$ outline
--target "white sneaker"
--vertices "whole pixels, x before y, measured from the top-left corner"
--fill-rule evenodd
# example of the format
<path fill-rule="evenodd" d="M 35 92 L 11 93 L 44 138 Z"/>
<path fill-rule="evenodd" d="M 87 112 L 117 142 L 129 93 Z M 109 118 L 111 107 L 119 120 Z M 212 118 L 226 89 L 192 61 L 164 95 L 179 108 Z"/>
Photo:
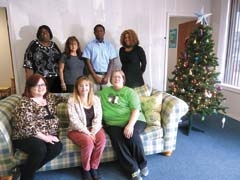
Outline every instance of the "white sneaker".
<path fill-rule="evenodd" d="M 149 170 L 147 166 L 146 167 L 140 170 L 140 174 L 145 177 L 146 176 L 148 176 L 149 172 Z"/>

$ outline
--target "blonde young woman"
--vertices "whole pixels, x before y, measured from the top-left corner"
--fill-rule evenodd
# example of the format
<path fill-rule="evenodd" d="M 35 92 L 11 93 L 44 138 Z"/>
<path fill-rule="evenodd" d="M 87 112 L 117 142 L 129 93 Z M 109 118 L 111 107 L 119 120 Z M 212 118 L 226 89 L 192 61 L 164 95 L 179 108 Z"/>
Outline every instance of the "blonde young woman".
<path fill-rule="evenodd" d="M 80 76 L 76 81 L 74 87 L 73 96 L 70 97 L 68 101 L 68 110 L 70 121 L 68 136 L 73 142 L 80 147 L 81 154 L 80 156 L 82 164 L 83 171 L 82 172 L 84 180 L 99 180 L 100 178 L 98 174 L 98 169 L 100 162 L 101 156 L 105 146 L 106 141 L 104 129 L 103 131 L 102 126 L 102 110 L 100 100 L 93 92 L 93 83 L 85 76 Z"/>

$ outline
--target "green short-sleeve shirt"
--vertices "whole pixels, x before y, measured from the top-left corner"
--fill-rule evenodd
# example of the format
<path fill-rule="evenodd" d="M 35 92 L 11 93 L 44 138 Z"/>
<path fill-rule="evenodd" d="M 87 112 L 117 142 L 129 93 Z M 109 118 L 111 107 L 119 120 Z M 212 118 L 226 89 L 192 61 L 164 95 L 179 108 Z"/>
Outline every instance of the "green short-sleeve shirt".
<path fill-rule="evenodd" d="M 141 111 L 141 105 L 140 100 L 138 96 L 134 91 L 134 90 L 128 87 L 124 86 L 121 90 L 114 90 L 113 87 L 107 87 L 102 90 L 98 92 L 101 98 L 102 107 L 103 111 L 103 119 L 106 124 L 109 125 L 121 126 L 122 127 L 126 125 L 128 123 L 132 110 L 136 109 L 140 110 L 140 114 L 139 115 L 138 120 L 142 121 L 146 121 L 144 116 Z"/>

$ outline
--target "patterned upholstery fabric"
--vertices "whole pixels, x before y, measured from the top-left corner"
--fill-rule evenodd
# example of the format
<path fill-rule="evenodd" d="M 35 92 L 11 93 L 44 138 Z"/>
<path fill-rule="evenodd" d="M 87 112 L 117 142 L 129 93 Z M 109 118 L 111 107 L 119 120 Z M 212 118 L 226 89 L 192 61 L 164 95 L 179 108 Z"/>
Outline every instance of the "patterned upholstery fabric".
<path fill-rule="evenodd" d="M 150 126 L 148 125 L 141 137 L 146 155 L 147 155 L 169 151 L 174 151 L 176 146 L 177 130 L 178 122 L 183 115 L 188 111 L 188 107 L 186 103 L 179 99 L 167 93 L 163 92 L 163 96 L 161 114 L 161 126 Z M 20 98 L 20 95 L 12 95 L 0 101 L 0 177 L 2 176 L 11 175 L 15 167 L 20 164 L 23 163 L 27 156 L 25 153 L 13 149 L 11 141 L 11 123 L 12 113 L 14 108 L 17 104 Z M 72 167 L 80 166 L 81 165 L 79 153 L 79 148 L 71 142 L 71 140 L 67 138 L 66 134 L 67 134 L 68 121 L 67 104 L 59 104 L 57 110 L 58 117 L 60 118 L 61 124 L 60 134 L 60 138 L 63 144 L 63 149 L 61 153 L 54 159 L 43 166 L 39 171 L 44 171 Z M 101 162 L 105 162 L 112 161 L 116 159 L 109 137 L 107 136 L 106 146 L 104 150 Z M 159 91 L 153 89 L 152 94 L 159 92 Z M 60 96 L 68 96 L 68 94 L 57 94 Z"/>

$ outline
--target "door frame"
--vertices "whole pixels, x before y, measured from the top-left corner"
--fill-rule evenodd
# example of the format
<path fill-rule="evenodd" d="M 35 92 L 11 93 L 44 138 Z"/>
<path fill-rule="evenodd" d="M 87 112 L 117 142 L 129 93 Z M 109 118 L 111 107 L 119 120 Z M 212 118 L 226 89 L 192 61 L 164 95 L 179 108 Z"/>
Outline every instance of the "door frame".
<path fill-rule="evenodd" d="M 5 9 L 7 19 L 8 33 L 9 42 L 10 50 L 12 69 L 14 81 L 14 86 L 15 90 L 17 91 L 18 87 L 17 89 L 18 81 L 15 79 L 17 79 L 15 71 L 14 59 L 13 55 L 15 54 L 14 51 L 12 40 L 13 35 L 11 26 L 9 12 L 10 12 L 9 9 L 9 4 L 7 0 L 2 0 L 0 3 L 0 7 Z M 13 81 L 11 81 L 11 86 L 13 82 Z M 14 93 L 16 93 L 15 91 Z"/>
<path fill-rule="evenodd" d="M 165 32 L 166 36 L 165 51 L 165 58 L 164 71 L 163 90 L 166 91 L 167 89 L 168 75 L 167 77 L 168 71 L 168 57 L 169 41 L 169 37 L 170 23 L 170 19 L 174 17 L 179 18 L 197 18 L 193 13 L 189 14 L 191 13 L 179 13 L 173 12 L 169 12 L 167 13 L 166 28 L 166 34 Z"/>

